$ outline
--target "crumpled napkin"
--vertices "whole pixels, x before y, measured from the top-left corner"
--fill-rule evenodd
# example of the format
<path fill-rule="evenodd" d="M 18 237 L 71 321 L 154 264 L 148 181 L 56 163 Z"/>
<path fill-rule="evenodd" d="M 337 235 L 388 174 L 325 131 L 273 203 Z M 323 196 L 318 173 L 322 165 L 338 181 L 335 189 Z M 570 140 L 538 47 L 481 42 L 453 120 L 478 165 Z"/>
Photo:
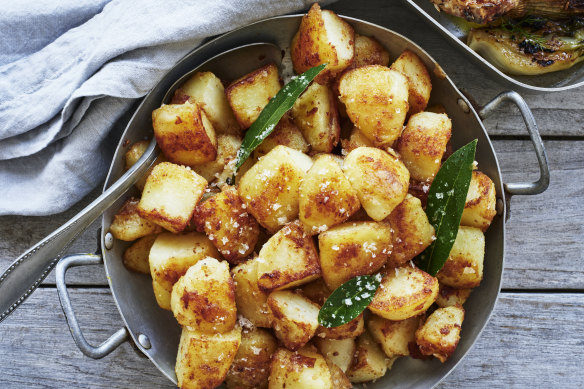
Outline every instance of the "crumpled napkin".
<path fill-rule="evenodd" d="M 208 37 L 228 31 L 260 19 L 307 8 L 313 0 L 169 0 L 165 1 L 143 0 L 139 2 L 127 0 L 37 0 L 32 2 L 9 2 L 3 5 L 0 15 L 0 214 L 47 215 L 64 211 L 96 187 L 105 176 L 113 154 L 112 136 L 108 136 L 118 121 L 140 97 L 144 96 L 177 61 Z"/>

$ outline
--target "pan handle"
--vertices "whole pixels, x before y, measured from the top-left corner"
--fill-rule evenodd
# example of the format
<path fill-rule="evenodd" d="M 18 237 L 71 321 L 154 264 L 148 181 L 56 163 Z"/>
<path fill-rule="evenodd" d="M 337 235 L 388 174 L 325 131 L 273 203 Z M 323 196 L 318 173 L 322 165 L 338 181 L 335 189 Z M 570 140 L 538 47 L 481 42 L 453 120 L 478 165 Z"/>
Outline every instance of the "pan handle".
<path fill-rule="evenodd" d="M 507 91 L 500 94 L 488 103 L 478 112 L 482 120 L 488 116 L 504 102 L 508 101 L 515 104 L 520 111 L 534 147 L 540 170 L 540 176 L 538 180 L 534 182 L 504 183 L 504 187 L 506 192 L 510 195 L 533 195 L 539 194 L 543 192 L 548 188 L 550 180 L 550 175 L 547 156 L 534 116 L 524 99 L 516 91 Z"/>
<path fill-rule="evenodd" d="M 61 305 L 72 336 L 79 349 L 87 356 L 96 359 L 101 358 L 109 354 L 125 341 L 129 339 L 129 334 L 126 328 L 122 327 L 105 341 L 98 346 L 93 346 L 85 339 L 73 310 L 67 289 L 65 278 L 67 270 L 71 267 L 89 265 L 95 265 L 104 264 L 101 255 L 95 254 L 76 254 L 67 256 L 60 260 L 56 267 L 56 284 Z"/>

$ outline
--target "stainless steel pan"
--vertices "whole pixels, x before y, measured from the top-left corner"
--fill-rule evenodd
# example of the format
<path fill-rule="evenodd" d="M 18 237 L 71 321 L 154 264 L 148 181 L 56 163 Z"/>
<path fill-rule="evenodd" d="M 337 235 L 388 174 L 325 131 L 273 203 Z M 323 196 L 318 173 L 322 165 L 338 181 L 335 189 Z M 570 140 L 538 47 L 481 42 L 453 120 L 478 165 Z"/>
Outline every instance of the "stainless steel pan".
<path fill-rule="evenodd" d="M 549 173 L 544 148 L 531 112 L 521 97 L 516 92 L 506 92 L 496 97 L 478 113 L 427 53 L 408 39 L 385 28 L 360 20 L 346 18 L 359 34 L 375 36 L 389 51 L 391 58 L 395 58 L 405 49 L 410 49 L 420 56 L 432 74 L 433 91 L 431 103 L 442 103 L 453 121 L 453 147 L 457 148 L 475 138 L 479 139 L 476 157 L 481 170 L 492 178 L 496 185 L 498 213 L 486 235 L 485 278 L 480 287 L 475 290 L 465 305 L 466 315 L 462 330 L 462 338 L 454 355 L 444 365 L 437 361 L 423 361 L 406 358 L 398 360 L 391 371 L 382 379 L 368 387 L 428 388 L 434 386 L 456 366 L 475 342 L 489 319 L 500 289 L 504 259 L 505 221 L 508 210 L 506 200 L 513 194 L 537 194 L 545 190 L 549 181 Z M 131 190 L 104 212 L 100 236 L 101 252 L 90 255 L 75 255 L 62 259 L 57 268 L 57 284 L 63 308 L 75 342 L 86 355 L 97 359 L 106 355 L 125 340 L 132 339 L 140 350 L 172 381 L 176 383 L 174 368 L 180 333 L 180 329 L 172 314 L 159 308 L 154 297 L 149 277 L 128 271 L 122 264 L 121 257 L 128 243 L 113 240 L 108 231 L 112 218 L 126 197 L 135 194 Z M 301 16 L 282 16 L 258 22 L 226 34 L 194 50 L 173 68 L 145 98 L 130 121 L 118 145 L 104 188 L 109 188 L 124 172 L 123 156 L 129 144 L 152 135 L 151 112 L 159 106 L 165 93 L 177 79 L 210 57 L 234 47 L 256 42 L 270 42 L 282 48 L 286 53 L 282 61 L 284 78 L 291 74 L 289 44 L 300 23 Z M 94 347 L 85 340 L 76 320 L 68 297 L 65 279 L 66 270 L 72 266 L 101 264 L 103 262 L 113 296 L 124 322 L 122 328 L 100 346 Z M 503 184 L 495 153 L 481 120 L 505 101 L 518 105 L 534 145 L 541 172 L 539 182 Z"/>

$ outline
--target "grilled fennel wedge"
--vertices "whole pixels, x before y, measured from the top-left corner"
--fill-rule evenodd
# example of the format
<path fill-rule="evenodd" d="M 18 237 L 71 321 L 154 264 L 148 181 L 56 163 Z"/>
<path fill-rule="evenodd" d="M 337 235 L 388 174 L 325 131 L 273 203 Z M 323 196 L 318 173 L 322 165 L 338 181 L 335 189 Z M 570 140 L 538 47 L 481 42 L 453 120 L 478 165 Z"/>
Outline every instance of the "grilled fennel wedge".
<path fill-rule="evenodd" d="M 528 17 L 521 20 L 505 21 L 496 27 L 473 29 L 468 34 L 467 43 L 470 47 L 503 71 L 513 75 L 538 75 L 567 69 L 584 59 L 584 20 L 580 18 L 566 21 L 551 21 L 534 17 Z"/>

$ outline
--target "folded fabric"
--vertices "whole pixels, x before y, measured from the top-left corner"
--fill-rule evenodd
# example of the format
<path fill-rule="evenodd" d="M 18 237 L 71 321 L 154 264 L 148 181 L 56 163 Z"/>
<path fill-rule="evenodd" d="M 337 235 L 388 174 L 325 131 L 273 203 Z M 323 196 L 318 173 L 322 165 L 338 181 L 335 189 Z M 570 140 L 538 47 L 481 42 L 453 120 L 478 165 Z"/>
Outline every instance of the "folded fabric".
<path fill-rule="evenodd" d="M 110 131 L 137 99 L 145 95 L 176 62 L 208 37 L 222 33 L 262 18 L 304 9 L 313 1 L 305 0 L 203 0 L 189 1 L 71 0 L 61 1 L 43 0 L 18 4 L 6 3 L 0 16 L 0 214 L 47 215 L 64 211 L 98 185 L 105 175 L 113 153 L 112 140 L 120 133 Z"/>

